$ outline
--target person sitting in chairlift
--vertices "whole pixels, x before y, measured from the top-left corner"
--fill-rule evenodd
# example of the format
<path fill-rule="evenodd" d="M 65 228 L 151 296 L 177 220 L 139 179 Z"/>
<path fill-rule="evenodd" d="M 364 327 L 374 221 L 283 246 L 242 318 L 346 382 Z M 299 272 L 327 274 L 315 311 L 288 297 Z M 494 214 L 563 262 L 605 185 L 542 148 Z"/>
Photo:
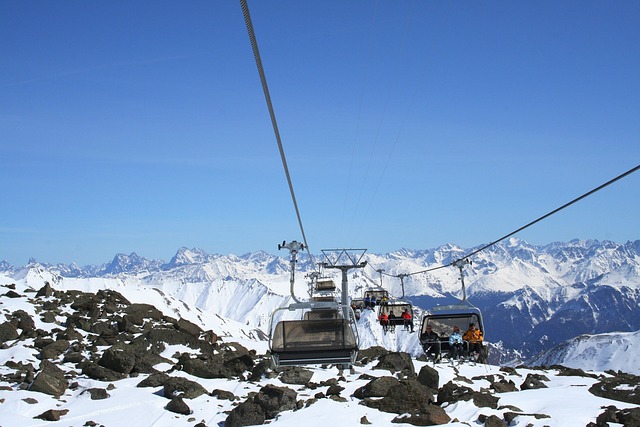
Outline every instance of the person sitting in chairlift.
<path fill-rule="evenodd" d="M 451 353 L 451 357 L 454 361 L 458 359 L 462 356 L 463 350 L 463 339 L 461 335 L 460 330 L 458 326 L 454 326 L 453 331 L 449 338 L 450 349 Z"/>
<path fill-rule="evenodd" d="M 482 347 L 483 336 L 482 332 L 476 328 L 474 323 L 470 323 L 469 328 L 465 333 L 462 338 L 469 343 L 469 353 L 477 353 L 479 356 L 482 352 L 483 346 Z"/>
<path fill-rule="evenodd" d="M 413 322 L 412 320 L 412 316 L 408 309 L 405 309 L 402 315 L 404 327 L 405 330 L 411 330 L 411 332 L 414 332 Z"/>
<path fill-rule="evenodd" d="M 381 325 L 382 325 L 384 333 L 385 332 L 387 332 L 389 324 L 389 319 L 388 315 L 384 312 L 381 312 L 379 316 L 379 320 Z"/>
<path fill-rule="evenodd" d="M 397 317 L 393 311 L 392 310 L 389 314 L 388 319 L 389 317 L 389 327 L 393 330 L 391 331 L 395 331 L 396 321 Z"/>
<path fill-rule="evenodd" d="M 438 363 L 441 358 L 441 351 L 440 336 L 436 332 L 432 331 L 432 327 L 428 324 L 425 329 L 425 332 L 421 334 L 420 339 L 422 345 L 425 352 L 427 356 L 432 353 L 434 354 L 434 363 Z"/>

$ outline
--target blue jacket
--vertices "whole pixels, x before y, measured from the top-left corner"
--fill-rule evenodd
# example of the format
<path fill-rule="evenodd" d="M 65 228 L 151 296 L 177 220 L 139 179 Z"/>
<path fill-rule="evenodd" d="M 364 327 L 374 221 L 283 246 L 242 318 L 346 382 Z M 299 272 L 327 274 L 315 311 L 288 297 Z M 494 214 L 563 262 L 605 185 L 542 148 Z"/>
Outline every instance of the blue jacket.
<path fill-rule="evenodd" d="M 452 345 L 456 343 L 462 344 L 463 342 L 460 332 L 454 332 L 450 335 L 449 340 L 449 344 Z"/>

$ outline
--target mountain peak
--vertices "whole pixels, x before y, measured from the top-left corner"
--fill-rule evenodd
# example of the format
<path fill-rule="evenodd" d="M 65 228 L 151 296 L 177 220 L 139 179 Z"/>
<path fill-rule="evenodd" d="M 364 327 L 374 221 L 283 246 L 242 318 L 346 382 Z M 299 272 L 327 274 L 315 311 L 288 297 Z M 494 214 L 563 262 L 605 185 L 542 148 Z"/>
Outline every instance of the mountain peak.
<path fill-rule="evenodd" d="M 170 261 L 165 267 L 172 268 L 184 265 L 197 264 L 201 264 L 205 263 L 211 259 L 211 255 L 210 255 L 203 250 L 198 248 L 193 248 L 181 247 Z"/>

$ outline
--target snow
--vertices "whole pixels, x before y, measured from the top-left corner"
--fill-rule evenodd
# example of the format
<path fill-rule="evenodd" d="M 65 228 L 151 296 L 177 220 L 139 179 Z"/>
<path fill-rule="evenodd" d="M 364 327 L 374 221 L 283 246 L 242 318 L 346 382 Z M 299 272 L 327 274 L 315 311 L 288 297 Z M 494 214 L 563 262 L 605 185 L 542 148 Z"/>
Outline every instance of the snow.
<path fill-rule="evenodd" d="M 164 397 L 161 388 L 153 391 L 136 387 L 147 375 L 132 377 L 109 384 L 79 375 L 72 380 L 78 383 L 78 388 L 70 389 L 59 399 L 41 393 L 18 390 L 15 384 L 0 382 L 0 426 L 82 426 L 89 421 L 106 426 L 142 426 L 169 427 L 192 426 L 201 421 L 208 426 L 223 426 L 228 414 L 238 403 L 206 395 L 186 401 L 193 412 L 189 415 L 179 415 L 166 410 L 168 399 Z M 455 367 L 439 363 L 435 368 L 440 376 L 440 386 L 450 381 L 489 375 L 502 375 L 519 386 L 530 372 L 548 376 L 547 388 L 498 394 L 500 406 L 513 405 L 528 414 L 545 414 L 551 417 L 538 419 L 532 416 L 520 416 L 513 425 L 548 426 L 584 425 L 595 420 L 605 406 L 614 405 L 621 409 L 635 406 L 594 396 L 587 391 L 596 380 L 592 378 L 559 376 L 556 370 L 533 370 L 518 368 L 517 374 L 508 374 L 496 366 L 463 364 Z M 168 316 L 182 317 L 199 325 L 205 330 L 213 329 L 226 341 L 235 341 L 262 354 L 267 351 L 267 342 L 256 337 L 246 325 L 195 307 L 195 300 L 203 294 L 184 284 L 165 284 L 157 288 L 141 281 L 134 284 L 116 279 L 59 279 L 43 274 L 39 277 L 23 272 L 11 277 L 0 275 L 0 284 L 16 283 L 18 293 L 24 293 L 27 288 L 39 289 L 45 280 L 51 280 L 55 289 L 91 292 L 107 288 L 117 291 L 131 302 L 152 304 Z M 356 366 L 353 373 L 343 372 L 346 381 L 339 382 L 346 389 L 340 394 L 348 401 L 338 402 L 327 398 L 318 400 L 304 409 L 282 412 L 270 425 L 281 427 L 323 427 L 334 424 L 357 426 L 365 416 L 371 426 L 389 426 L 397 414 L 386 413 L 361 405 L 352 393 L 369 381 L 361 376 L 379 377 L 391 374 L 387 371 L 373 369 L 377 361 L 364 366 Z M 417 326 L 415 334 L 397 327 L 395 332 L 383 333 L 372 310 L 365 310 L 358 323 L 361 349 L 380 344 L 391 351 L 404 351 L 417 358 L 421 353 Z M 326 392 L 326 386 L 311 390 L 269 379 L 253 382 L 222 379 L 206 379 L 194 377 L 175 370 L 171 375 L 180 375 L 197 382 L 210 391 L 221 389 L 231 392 L 244 401 L 248 395 L 268 384 L 295 388 L 299 400 L 310 400 L 316 392 Z M 502 415 L 503 410 L 476 407 L 472 402 L 459 402 L 443 407 L 453 421 L 449 426 L 473 426 L 479 415 Z M 10 345 L 0 350 L 0 373 L 11 372 L 5 365 L 7 361 L 31 363 L 38 367 L 37 350 L 23 345 Z M 598 354 L 581 361 L 581 367 L 599 373 L 617 363 L 616 354 L 607 352 L 604 346 Z M 0 311 L 10 313 L 20 309 L 33 314 L 33 307 L 22 298 L 0 297 Z M 311 381 L 317 383 L 339 376 L 336 368 L 310 367 L 314 374 Z M 33 418 L 50 409 L 69 410 L 57 423 Z M 90 400 L 89 388 L 107 388 L 110 397 L 103 400 Z M 478 390 L 490 386 L 487 380 L 474 380 L 472 384 L 461 380 L 462 385 Z M 193 351 L 185 347 L 169 345 L 163 356 L 170 359 L 179 351 Z M 181 287 L 182 301 L 173 297 L 174 293 L 166 292 L 168 286 Z M 51 330 L 52 324 L 43 323 L 38 316 L 33 316 L 38 328 Z M 259 305 L 265 294 L 255 285 L 255 304 Z M 205 291 L 213 299 L 226 289 L 221 287 Z M 234 298 L 240 298 L 237 292 L 230 292 L 228 303 L 234 307 Z M 413 359 L 416 372 L 427 363 Z M 156 369 L 167 371 L 173 367 L 168 364 L 159 364 Z M 638 343 L 638 333 L 627 338 Z M 27 399 L 36 399 L 37 403 L 29 403 Z M 574 354 L 581 354 L 578 347 Z M 635 367 L 640 365 L 634 358 Z M 567 360 L 578 360 L 572 356 Z"/>

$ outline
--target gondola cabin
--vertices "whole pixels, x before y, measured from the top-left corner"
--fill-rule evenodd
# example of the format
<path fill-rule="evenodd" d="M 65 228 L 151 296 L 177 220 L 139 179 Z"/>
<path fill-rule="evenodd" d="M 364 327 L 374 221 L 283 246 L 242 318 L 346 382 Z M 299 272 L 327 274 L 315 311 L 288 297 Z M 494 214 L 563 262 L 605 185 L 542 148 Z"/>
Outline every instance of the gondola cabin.
<path fill-rule="evenodd" d="M 311 298 L 314 301 L 337 301 L 336 292 L 337 288 L 333 279 L 327 278 L 318 279 L 315 285 L 313 294 Z"/>
<path fill-rule="evenodd" d="M 345 310 L 338 305 L 330 303 L 322 303 L 326 306 L 317 307 L 310 309 L 310 305 L 319 305 L 312 303 L 301 303 L 288 306 L 289 311 L 303 312 L 299 319 L 287 320 L 281 320 L 271 327 L 269 347 L 275 366 L 294 366 L 320 364 L 352 365 L 357 355 L 359 340 L 353 312 L 350 308 L 346 310 L 349 314 L 348 318 L 343 317 Z"/>
<path fill-rule="evenodd" d="M 381 300 L 385 299 L 389 299 L 389 292 L 383 289 L 369 289 L 364 292 L 363 299 L 371 299 L 375 298 L 375 300 L 379 303 Z"/>
<path fill-rule="evenodd" d="M 318 292 L 334 292 L 336 291 L 336 287 L 335 283 L 332 279 L 328 278 L 324 278 L 322 279 L 318 279 L 315 286 L 315 291 Z"/>
<path fill-rule="evenodd" d="M 388 322 L 389 326 L 404 325 L 404 320 L 402 314 L 406 311 L 410 314 L 412 319 L 414 315 L 413 311 L 413 307 L 411 303 L 407 301 L 401 300 L 393 300 L 395 301 L 390 301 L 386 304 L 380 305 L 378 309 L 378 317 L 383 313 L 387 314 L 388 318 Z"/>
<path fill-rule="evenodd" d="M 435 307 L 425 313 L 422 322 L 420 333 L 420 338 L 429 325 L 433 331 L 441 338 L 437 344 L 444 355 L 449 349 L 449 338 L 455 325 L 459 328 L 462 335 L 469 329 L 472 322 L 485 336 L 485 331 L 481 312 L 478 308 L 470 304 L 464 304 Z M 431 341 L 425 341 L 421 338 L 421 343 L 426 352 L 429 347 L 435 343 Z"/>
<path fill-rule="evenodd" d="M 422 323 L 421 330 L 421 335 L 426 329 L 427 325 L 431 326 L 433 331 L 443 338 L 449 338 L 454 326 L 458 326 L 463 334 L 468 329 L 470 324 L 474 323 L 479 330 L 485 335 L 481 312 L 478 308 L 469 304 L 462 304 L 460 305 L 455 305 L 435 307 L 425 313 Z"/>

